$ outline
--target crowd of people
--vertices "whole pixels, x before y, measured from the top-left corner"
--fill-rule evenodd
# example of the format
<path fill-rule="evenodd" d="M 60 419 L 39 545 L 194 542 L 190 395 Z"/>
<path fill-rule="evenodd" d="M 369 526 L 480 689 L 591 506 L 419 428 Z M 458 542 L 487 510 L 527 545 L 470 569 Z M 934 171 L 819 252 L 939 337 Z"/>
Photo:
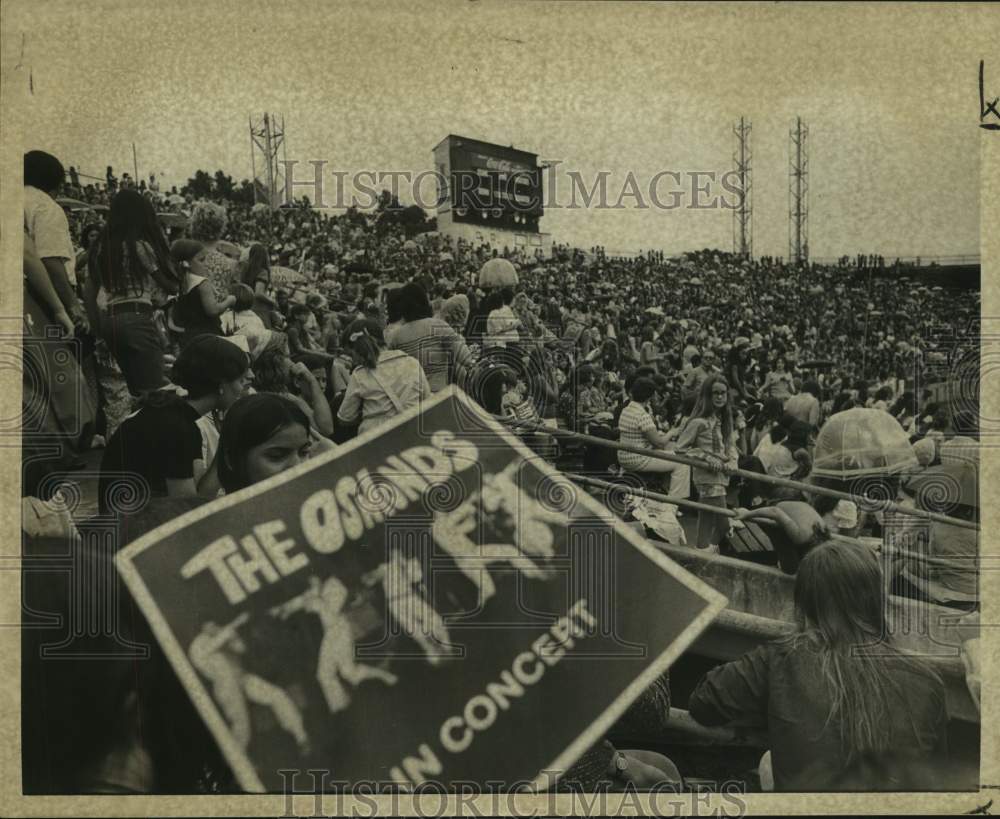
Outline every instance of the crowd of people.
<path fill-rule="evenodd" d="M 153 504 L 198 502 L 242 489 L 380 426 L 453 383 L 510 426 L 541 457 L 558 466 L 609 479 L 630 478 L 678 503 L 699 501 L 693 548 L 741 557 L 740 538 L 765 534 L 772 564 L 796 576 L 797 636 L 711 672 L 691 697 L 691 715 L 708 725 L 753 720 L 770 729 L 774 786 L 780 789 L 875 789 L 916 783 L 941 748 L 946 720 L 942 682 L 928 667 L 903 655 L 851 664 L 845 658 L 852 644 L 882 634 L 882 589 L 972 613 L 978 605 L 976 530 L 936 521 L 925 547 L 952 560 L 946 565 L 857 545 L 866 537 L 886 542 L 903 523 L 862 504 L 808 492 L 807 485 L 858 492 L 858 480 L 821 475 L 817 442 L 832 417 L 855 409 L 886 416 L 913 450 L 907 471 L 879 479 L 900 503 L 938 512 L 921 486 L 944 474 L 962 486 L 970 470 L 978 477 L 977 412 L 951 405 L 928 387 L 955 360 L 949 345 L 979 313 L 977 294 L 868 275 L 868 265 L 795 265 L 708 250 L 671 258 L 654 251 L 626 257 L 557 245 L 548 258 L 535 249 L 469 243 L 395 218 L 393 206 L 333 215 L 300 204 L 283 208 L 162 191 L 154 178 L 86 186 L 50 154 L 25 154 L 25 353 L 66 372 L 68 384 L 39 383 L 25 366 L 25 496 L 42 496 L 46 475 L 78 466 L 91 450 L 100 450 L 99 511 L 117 514 L 123 477 L 140 478 Z M 773 699 L 791 688 L 806 703 L 800 729 L 789 729 Z M 636 782 L 672 775 L 668 761 L 632 753 Z M 972 523 L 978 519 L 978 499 L 967 493 L 951 499 L 945 513 Z M 66 189 L 97 208 L 66 213 L 54 199 Z M 546 432 L 554 427 L 622 444 L 619 450 Z M 44 447 L 54 437 L 65 444 L 56 456 Z M 918 717 L 906 719 L 902 689 Z M 767 478 L 798 480 L 800 486 L 778 485 Z M 69 363 L 54 347 L 72 349 Z"/>

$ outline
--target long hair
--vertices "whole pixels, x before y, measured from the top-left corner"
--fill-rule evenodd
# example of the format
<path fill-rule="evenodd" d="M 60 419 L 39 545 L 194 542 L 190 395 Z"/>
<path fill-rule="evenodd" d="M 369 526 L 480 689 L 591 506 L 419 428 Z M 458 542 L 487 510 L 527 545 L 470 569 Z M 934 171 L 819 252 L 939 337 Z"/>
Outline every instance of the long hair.
<path fill-rule="evenodd" d="M 270 262 L 268 252 L 264 245 L 256 243 L 250 246 L 245 269 L 243 272 L 242 280 L 244 284 L 254 287 L 262 272 L 264 272 L 267 283 L 270 284 L 271 280 Z"/>
<path fill-rule="evenodd" d="M 855 543 L 831 540 L 817 546 L 807 553 L 799 565 L 795 583 L 794 598 L 798 632 L 788 639 L 793 643 L 804 641 L 819 654 L 820 669 L 831 696 L 831 705 L 825 725 L 840 733 L 846 767 L 862 757 L 882 755 L 895 747 L 891 729 L 892 716 L 906 705 L 906 693 L 890 670 L 889 659 L 898 668 L 900 664 L 937 679 L 936 673 L 920 660 L 904 654 L 888 643 L 885 619 L 886 603 L 882 572 L 876 555 L 868 548 Z"/>
<path fill-rule="evenodd" d="M 100 239 L 97 251 L 90 257 L 90 273 L 98 278 L 107 292 L 119 295 L 142 292 L 150 278 L 168 293 L 175 294 L 181 290 L 181 278 L 174 266 L 167 242 L 151 204 L 139 193 L 130 189 L 122 189 L 111 200 L 107 224 Z"/>
<path fill-rule="evenodd" d="M 726 405 L 720 410 L 716 410 L 712 401 L 712 389 L 717 384 L 721 384 L 729 389 L 729 385 L 725 378 L 716 374 L 710 376 L 703 382 L 693 409 L 690 418 L 710 418 L 715 415 L 719 418 L 723 439 L 723 445 L 724 449 L 732 437 L 734 426 L 731 402 L 728 395 Z"/>
<path fill-rule="evenodd" d="M 296 424 L 301 426 L 309 433 L 310 423 L 306 415 L 295 402 L 282 395 L 263 392 L 241 398 L 227 411 L 219 438 L 218 472 L 220 483 L 227 493 L 234 492 L 251 484 L 246 467 L 247 455 L 251 449 L 266 442 L 283 429 Z"/>

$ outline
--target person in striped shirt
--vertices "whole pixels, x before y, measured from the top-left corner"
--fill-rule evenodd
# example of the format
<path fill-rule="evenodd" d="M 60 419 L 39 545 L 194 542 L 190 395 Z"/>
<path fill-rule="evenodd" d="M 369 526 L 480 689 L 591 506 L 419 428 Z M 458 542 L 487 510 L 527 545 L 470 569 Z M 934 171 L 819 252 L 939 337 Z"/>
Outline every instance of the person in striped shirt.
<path fill-rule="evenodd" d="M 533 403 L 527 396 L 527 389 L 525 383 L 511 370 L 505 373 L 501 408 L 502 414 L 518 421 L 539 423 L 541 419 Z"/>
<path fill-rule="evenodd" d="M 619 421 L 620 443 L 650 451 L 659 450 L 673 450 L 675 434 L 661 432 L 657 427 L 648 405 L 657 388 L 653 378 L 641 377 L 632 382 L 629 392 L 631 400 L 623 409 Z M 666 495 L 677 498 L 687 498 L 690 494 L 691 469 L 687 465 L 653 458 L 632 452 L 618 451 L 619 464 L 626 470 L 644 473 L 664 473 Z"/>

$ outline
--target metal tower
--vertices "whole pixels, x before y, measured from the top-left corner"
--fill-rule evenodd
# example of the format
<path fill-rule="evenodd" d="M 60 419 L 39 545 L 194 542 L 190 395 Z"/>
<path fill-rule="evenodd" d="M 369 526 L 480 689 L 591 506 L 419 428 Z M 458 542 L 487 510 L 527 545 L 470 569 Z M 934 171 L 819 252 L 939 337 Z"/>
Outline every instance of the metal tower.
<path fill-rule="evenodd" d="M 264 201 L 272 208 L 276 208 L 284 202 L 285 186 L 283 162 L 286 158 L 285 147 L 285 129 L 283 116 L 264 113 L 261 117 L 249 117 L 252 167 L 255 201 Z"/>
<path fill-rule="evenodd" d="M 794 128 L 790 132 L 789 206 L 789 259 L 792 264 L 807 264 L 809 256 L 808 231 L 808 213 L 809 209 L 808 196 L 808 127 L 802 123 L 801 118 L 797 118 Z"/>
<path fill-rule="evenodd" d="M 734 170 L 738 178 L 739 200 L 733 211 L 733 253 L 747 259 L 752 258 L 752 208 L 751 123 L 741 117 L 738 124 L 733 125 L 733 132 L 737 139 L 737 144 L 733 156 Z"/>

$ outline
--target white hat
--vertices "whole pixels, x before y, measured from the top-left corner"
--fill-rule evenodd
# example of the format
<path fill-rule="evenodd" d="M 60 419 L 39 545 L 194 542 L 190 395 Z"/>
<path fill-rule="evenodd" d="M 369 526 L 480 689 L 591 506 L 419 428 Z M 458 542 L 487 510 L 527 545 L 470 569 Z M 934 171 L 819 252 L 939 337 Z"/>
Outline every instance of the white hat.
<path fill-rule="evenodd" d="M 858 524 L 858 512 L 856 504 L 852 501 L 848 500 L 840 500 L 832 511 L 832 515 L 840 529 L 852 529 Z"/>

